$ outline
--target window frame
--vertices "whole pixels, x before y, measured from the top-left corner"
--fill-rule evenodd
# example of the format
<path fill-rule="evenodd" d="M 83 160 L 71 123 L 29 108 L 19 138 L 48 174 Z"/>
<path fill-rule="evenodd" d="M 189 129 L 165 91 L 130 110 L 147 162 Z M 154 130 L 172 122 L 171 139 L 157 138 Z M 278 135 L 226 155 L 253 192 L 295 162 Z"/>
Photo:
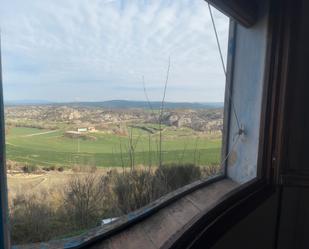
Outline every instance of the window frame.
<path fill-rule="evenodd" d="M 266 119 L 266 112 L 269 81 L 267 68 L 269 67 L 270 46 L 272 38 L 270 24 L 270 10 L 269 1 L 260 1 L 259 6 L 256 23 L 252 26 L 248 28 L 236 22 L 231 25 L 229 51 L 228 55 L 226 91 L 225 101 L 229 109 L 225 109 L 225 126 L 224 151 L 222 157 L 231 153 L 225 163 L 225 175 L 230 178 L 241 184 L 257 178 L 263 178 L 263 154 Z M 237 121 L 235 115 L 239 116 Z M 243 100 L 244 98 L 248 103 Z"/>
<path fill-rule="evenodd" d="M 5 155 L 6 151 L 5 146 L 5 133 L 4 112 L 3 93 L 2 66 L 2 62 L 1 39 L 1 34 L 0 37 L 0 207 L 1 211 L 0 220 L 0 249 L 6 249 L 10 248 L 9 222 L 8 200 L 7 181 L 7 175 Z"/>

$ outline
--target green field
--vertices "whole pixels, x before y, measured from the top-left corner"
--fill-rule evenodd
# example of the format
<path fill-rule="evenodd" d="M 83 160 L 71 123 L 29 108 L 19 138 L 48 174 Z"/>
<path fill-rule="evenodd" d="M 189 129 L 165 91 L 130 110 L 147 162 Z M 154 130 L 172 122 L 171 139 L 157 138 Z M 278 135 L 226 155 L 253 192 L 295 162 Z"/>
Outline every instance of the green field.
<path fill-rule="evenodd" d="M 64 130 L 58 130 L 52 131 L 33 128 L 15 127 L 11 127 L 6 135 L 6 143 L 7 159 L 22 162 L 44 166 L 59 165 L 69 167 L 75 165 L 85 165 L 101 167 L 129 166 L 129 137 L 99 132 L 89 134 L 94 139 L 72 138 L 64 136 Z M 221 141 L 221 137 L 201 135 L 188 128 L 176 129 L 165 127 L 163 132 L 162 155 L 164 163 L 195 163 L 201 165 L 218 164 L 220 159 Z M 158 132 L 149 132 L 149 129 L 156 131 L 156 127 L 142 124 L 144 126 L 132 128 L 132 142 L 135 146 L 134 155 L 136 165 L 158 165 Z"/>

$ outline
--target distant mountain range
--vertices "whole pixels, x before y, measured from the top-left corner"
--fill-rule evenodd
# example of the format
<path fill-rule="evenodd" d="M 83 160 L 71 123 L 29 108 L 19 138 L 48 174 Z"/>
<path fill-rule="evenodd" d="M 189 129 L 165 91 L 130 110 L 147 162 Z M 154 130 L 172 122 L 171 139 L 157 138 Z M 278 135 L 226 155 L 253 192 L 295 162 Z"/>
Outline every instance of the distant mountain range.
<path fill-rule="evenodd" d="M 149 109 L 150 107 L 154 109 L 158 109 L 162 106 L 160 101 L 154 101 L 150 102 L 142 101 L 118 100 L 103 101 L 91 102 L 53 102 L 42 100 L 19 100 L 17 101 L 6 101 L 5 104 L 6 106 L 27 105 L 58 105 L 56 106 L 63 105 L 69 106 L 90 107 L 101 107 L 111 109 L 123 109 L 144 108 Z M 208 109 L 223 108 L 224 104 L 223 102 L 207 102 L 203 103 L 197 102 L 194 103 L 190 102 L 164 102 L 164 108 L 169 109 Z"/>
<path fill-rule="evenodd" d="M 55 103 L 50 101 L 44 100 L 8 100 L 6 101 L 5 99 L 4 104 L 5 105 L 9 106 L 12 105 L 39 105 L 52 104 Z"/>

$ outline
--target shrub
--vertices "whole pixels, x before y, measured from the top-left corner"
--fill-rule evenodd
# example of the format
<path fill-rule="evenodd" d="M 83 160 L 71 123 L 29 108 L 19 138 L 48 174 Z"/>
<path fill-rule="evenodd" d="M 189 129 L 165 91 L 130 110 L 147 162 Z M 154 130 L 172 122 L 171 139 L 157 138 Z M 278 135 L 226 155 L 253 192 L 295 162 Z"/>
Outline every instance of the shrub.
<path fill-rule="evenodd" d="M 56 170 L 56 166 L 53 165 L 48 168 L 52 171 L 55 171 Z"/>
<path fill-rule="evenodd" d="M 65 171 L 64 170 L 64 167 L 60 166 L 62 167 L 58 167 L 58 171 L 61 172 Z"/>
<path fill-rule="evenodd" d="M 108 177 L 104 176 L 97 176 L 93 174 L 74 176 L 66 185 L 65 188 L 58 188 L 47 191 L 45 188 L 30 194 L 23 193 L 16 195 L 10 203 L 10 219 L 12 239 L 13 244 L 21 244 L 51 240 L 59 236 L 64 237 L 67 235 L 77 234 L 84 230 L 95 226 L 100 223 L 103 218 L 112 217 L 117 214 L 115 210 L 112 196 L 109 190 L 110 183 Z"/>
<path fill-rule="evenodd" d="M 39 168 L 38 167 L 38 166 L 30 164 L 23 166 L 22 169 L 24 173 L 33 173 L 37 172 Z"/>
<path fill-rule="evenodd" d="M 76 165 L 72 167 L 72 171 L 76 173 L 81 172 L 81 170 L 82 166 Z"/>
<path fill-rule="evenodd" d="M 122 213 L 128 213 L 132 211 L 140 208 L 151 202 L 155 198 L 156 194 L 154 192 L 154 179 L 153 175 L 151 171 L 143 170 L 133 170 L 128 172 L 118 173 L 114 176 L 114 186 L 113 191 L 117 199 L 117 205 L 119 209 L 120 209 Z"/>
<path fill-rule="evenodd" d="M 63 228 L 57 227 L 55 230 L 55 219 L 57 216 L 55 210 L 47 204 L 46 199 L 41 199 L 34 195 L 18 195 L 13 201 L 13 207 L 10 214 L 11 231 L 12 239 L 13 243 L 28 243 L 40 241 L 45 241 L 50 239 L 58 233 L 63 232 Z"/>
<path fill-rule="evenodd" d="M 53 165 L 51 166 L 41 168 L 45 171 L 55 171 L 56 170 L 56 166 Z"/>
<path fill-rule="evenodd" d="M 72 171 L 76 173 L 81 173 L 79 172 L 88 173 L 95 173 L 97 171 L 97 167 L 96 166 L 82 165 L 76 165 L 72 167 Z"/>
<path fill-rule="evenodd" d="M 158 181 L 157 185 L 164 188 L 166 193 L 186 185 L 202 178 L 201 168 L 193 164 L 180 164 L 182 165 L 174 164 L 170 164 L 168 165 L 164 165 L 158 168 L 155 173 L 156 180 Z"/>
<path fill-rule="evenodd" d="M 107 202 L 105 202 L 107 195 L 108 191 L 107 186 L 107 177 L 99 177 L 93 174 L 87 174 L 89 175 L 78 176 L 74 176 L 69 182 L 66 187 L 65 192 L 64 200 L 65 210 L 68 210 L 67 214 L 71 224 L 80 229 L 88 228 L 97 224 L 100 219 L 104 216 L 104 212 L 108 207 Z"/>
<path fill-rule="evenodd" d="M 21 163 L 14 161 L 10 160 L 6 160 L 6 164 L 7 170 L 20 170 L 24 167 L 21 165 Z"/>
<path fill-rule="evenodd" d="M 97 171 L 97 167 L 95 166 L 86 166 L 85 168 L 85 172 L 94 173 Z"/>
<path fill-rule="evenodd" d="M 220 165 L 214 164 L 213 164 L 203 167 L 202 172 L 204 178 L 206 178 L 217 175 L 221 172 L 222 169 L 221 169 Z"/>
<path fill-rule="evenodd" d="M 202 175 L 200 167 L 190 164 L 179 165 L 175 164 L 161 166 L 154 171 L 142 169 L 127 171 L 120 173 L 115 173 L 113 181 L 114 184 L 113 191 L 117 199 L 117 205 L 124 214 L 140 208 L 146 205 L 167 193 L 192 182 L 201 179 Z"/>

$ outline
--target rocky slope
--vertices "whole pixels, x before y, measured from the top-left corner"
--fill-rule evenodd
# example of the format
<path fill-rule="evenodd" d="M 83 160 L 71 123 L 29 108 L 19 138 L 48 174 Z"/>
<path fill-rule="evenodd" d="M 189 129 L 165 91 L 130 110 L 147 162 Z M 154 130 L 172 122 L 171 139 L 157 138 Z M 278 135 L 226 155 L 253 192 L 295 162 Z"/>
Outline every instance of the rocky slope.
<path fill-rule="evenodd" d="M 149 110 L 141 109 L 125 109 L 109 110 L 98 107 L 82 107 L 43 105 L 37 105 L 35 106 L 13 106 L 5 108 L 5 115 L 7 122 L 12 121 L 16 122 L 21 121 L 33 121 L 51 123 L 49 122 L 56 123 L 58 122 L 72 124 L 78 124 L 98 126 L 111 123 L 135 122 L 144 123 L 159 123 L 160 118 L 158 112 L 154 113 Z M 174 110 L 164 110 L 162 117 L 162 123 L 168 126 L 183 127 L 187 127 L 197 131 L 221 131 L 223 126 L 223 109 L 200 109 L 194 110 L 182 109 Z"/>

